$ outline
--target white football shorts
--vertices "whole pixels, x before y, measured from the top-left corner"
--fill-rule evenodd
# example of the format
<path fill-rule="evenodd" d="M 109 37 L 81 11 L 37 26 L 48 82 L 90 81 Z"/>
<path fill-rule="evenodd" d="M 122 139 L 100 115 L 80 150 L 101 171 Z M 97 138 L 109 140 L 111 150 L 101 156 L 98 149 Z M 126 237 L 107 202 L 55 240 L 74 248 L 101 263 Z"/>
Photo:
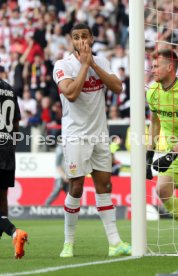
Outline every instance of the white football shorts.
<path fill-rule="evenodd" d="M 104 143 L 100 142 L 94 144 L 85 140 L 79 139 L 81 138 L 76 138 L 75 140 L 71 141 L 67 140 L 63 141 L 63 148 L 65 163 L 65 168 L 66 174 L 68 178 L 74 178 L 82 176 L 86 176 L 86 175 L 91 173 L 94 170 L 107 172 L 111 172 L 112 170 L 112 162 L 110 149 L 108 143 Z"/>

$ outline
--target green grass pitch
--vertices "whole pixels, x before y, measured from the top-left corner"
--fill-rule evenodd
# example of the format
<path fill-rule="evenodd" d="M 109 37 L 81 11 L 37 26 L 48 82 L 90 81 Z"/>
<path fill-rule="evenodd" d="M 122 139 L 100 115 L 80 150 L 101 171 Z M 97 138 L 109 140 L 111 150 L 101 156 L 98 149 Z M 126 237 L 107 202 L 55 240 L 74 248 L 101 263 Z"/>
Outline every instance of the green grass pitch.
<path fill-rule="evenodd" d="M 167 256 L 162 257 L 155 256 L 149 257 L 145 257 L 133 260 L 118 261 L 110 263 L 84 266 L 85 267 L 66 268 L 66 266 L 77 264 L 92 263 L 98 261 L 114 260 L 107 257 L 108 250 L 108 246 L 101 220 L 79 220 L 77 228 L 75 251 L 75 258 L 63 259 L 58 256 L 62 248 L 63 242 L 63 220 L 37 220 L 33 221 L 15 221 L 16 226 L 25 230 L 29 233 L 29 245 L 26 245 L 26 256 L 20 260 L 15 260 L 13 257 L 13 249 L 11 239 L 5 234 L 0 241 L 0 275 L 25 275 L 48 275 L 53 276 L 58 275 L 71 276 L 75 275 L 80 276 L 96 276 L 113 276 L 117 275 L 124 276 L 154 276 L 158 273 L 170 274 L 171 273 L 178 270 L 178 256 L 173 257 Z M 171 220 L 162 220 L 160 227 L 160 243 L 164 244 L 172 242 L 172 236 L 178 237 L 176 234 L 177 228 L 173 233 Z M 122 220 L 118 220 L 118 226 L 122 239 L 126 241 L 130 241 L 130 226 L 131 228 L 130 221 Z M 148 237 L 149 243 L 157 243 L 157 222 L 148 222 Z M 50 272 L 45 270 L 39 274 L 34 271 L 36 270 L 64 266 L 64 270 L 58 270 Z M 171 244 L 159 247 L 162 251 L 175 252 L 175 248 Z M 30 270 L 32 273 L 28 274 L 22 273 Z M 158 247 L 154 248 L 158 251 Z"/>

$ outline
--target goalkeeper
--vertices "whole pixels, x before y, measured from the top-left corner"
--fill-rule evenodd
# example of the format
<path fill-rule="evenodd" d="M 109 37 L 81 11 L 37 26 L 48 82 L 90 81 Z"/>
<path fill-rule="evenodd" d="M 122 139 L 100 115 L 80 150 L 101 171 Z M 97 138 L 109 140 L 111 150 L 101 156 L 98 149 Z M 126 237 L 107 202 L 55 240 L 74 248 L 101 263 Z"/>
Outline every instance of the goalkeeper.
<path fill-rule="evenodd" d="M 147 150 L 146 159 L 147 163 L 146 168 L 146 179 L 153 179 L 151 166 L 159 172 L 156 190 L 165 207 L 173 216 L 178 221 L 178 199 L 174 195 L 174 190 L 178 185 L 178 160 L 177 156 L 178 150 L 177 140 L 178 134 L 178 81 L 176 74 L 178 63 L 177 56 L 175 52 L 169 49 L 165 49 L 153 54 L 152 68 L 152 72 L 155 82 L 152 84 L 147 92 L 147 99 L 151 113 L 151 123 L 149 129 L 149 137 L 151 141 L 148 146 Z M 154 150 L 156 146 L 157 138 L 160 134 L 161 129 L 165 136 L 168 147 L 167 150 L 167 154 L 153 162 Z"/>

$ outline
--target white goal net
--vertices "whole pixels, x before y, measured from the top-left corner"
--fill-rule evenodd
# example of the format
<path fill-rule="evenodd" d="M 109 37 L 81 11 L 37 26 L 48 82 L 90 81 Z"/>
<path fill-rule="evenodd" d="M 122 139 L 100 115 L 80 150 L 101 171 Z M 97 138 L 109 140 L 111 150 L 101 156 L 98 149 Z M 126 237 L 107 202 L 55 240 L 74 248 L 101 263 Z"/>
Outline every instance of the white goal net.
<path fill-rule="evenodd" d="M 176 189 L 176 185 L 178 188 L 178 159 L 166 175 L 162 176 L 162 180 L 160 180 L 161 187 L 157 188 L 157 193 L 162 195 L 162 201 L 157 197 L 155 204 L 159 214 L 159 218 L 157 220 L 147 223 L 147 240 L 148 252 L 151 254 L 166 254 L 170 255 L 178 254 L 178 193 Z M 152 71 L 151 73 L 152 59 L 151 57 L 153 52 L 157 52 L 163 49 L 171 49 L 178 54 L 178 0 L 145 0 L 144 16 L 145 24 L 145 88 L 148 89 L 153 81 Z M 164 124 L 169 123 L 172 119 L 172 137 L 178 137 L 178 83 L 176 91 L 175 89 L 171 92 L 174 94 L 172 103 L 168 102 L 159 106 L 159 112 L 164 112 Z M 160 156 L 165 155 L 168 151 L 167 139 L 171 138 L 161 131 L 157 144 L 154 157 L 155 160 Z M 147 186 L 152 185 L 155 196 L 158 176 L 155 171 L 153 180 L 147 180 Z M 153 191 L 147 188 L 147 196 L 147 201 L 151 201 L 151 197 L 153 196 Z M 147 121 L 150 119 L 150 112 L 147 105 L 146 111 Z M 171 193 L 172 190 L 172 195 L 168 198 L 166 195 Z M 165 93 L 170 93 L 170 91 L 165 90 Z M 171 203 L 173 207 L 169 207 Z M 165 196 L 163 195 L 166 189 Z M 168 200 L 170 204 L 168 205 Z"/>

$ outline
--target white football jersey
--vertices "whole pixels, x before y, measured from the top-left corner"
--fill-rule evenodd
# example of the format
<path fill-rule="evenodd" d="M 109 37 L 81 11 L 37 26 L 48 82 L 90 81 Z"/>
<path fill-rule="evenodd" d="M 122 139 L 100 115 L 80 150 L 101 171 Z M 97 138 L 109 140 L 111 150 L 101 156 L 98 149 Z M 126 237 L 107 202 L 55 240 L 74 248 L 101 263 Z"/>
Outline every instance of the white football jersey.
<path fill-rule="evenodd" d="M 80 94 L 79 95 L 75 102 L 71 102 L 63 95 L 61 90 L 60 96 L 62 104 L 63 110 L 62 125 L 62 134 L 64 138 L 71 137 L 78 137 L 99 136 L 103 133 L 108 136 L 106 116 L 105 107 L 105 92 L 106 88 L 102 81 L 92 68 L 89 68 L 86 80 Z M 57 85 L 61 81 L 69 78 L 75 80 L 79 73 L 81 66 L 80 62 L 77 59 L 72 53 L 71 55 L 61 60 L 58 60 L 55 64 L 53 72 L 53 78 Z M 110 68 L 108 60 L 102 57 L 94 56 L 95 62 L 103 69 L 110 74 L 114 74 L 113 73 Z"/>

